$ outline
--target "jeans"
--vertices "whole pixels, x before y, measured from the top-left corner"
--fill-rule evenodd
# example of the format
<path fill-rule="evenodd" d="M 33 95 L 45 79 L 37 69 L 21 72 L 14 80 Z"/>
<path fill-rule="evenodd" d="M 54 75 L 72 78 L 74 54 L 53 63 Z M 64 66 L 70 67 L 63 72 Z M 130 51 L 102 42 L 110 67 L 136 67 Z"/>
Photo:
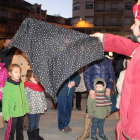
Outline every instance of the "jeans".
<path fill-rule="evenodd" d="M 29 119 L 29 129 L 27 130 L 31 131 L 35 131 L 34 130 L 38 129 L 39 120 L 40 118 L 40 114 L 27 114 Z"/>
<path fill-rule="evenodd" d="M 92 121 L 91 134 L 91 138 L 97 137 L 96 136 L 96 131 L 98 127 L 99 130 L 99 135 L 104 135 L 104 130 L 103 130 L 105 119 L 101 119 L 94 117 Z"/>
<path fill-rule="evenodd" d="M 71 118 L 72 104 L 73 96 L 58 96 L 57 101 L 58 115 L 58 125 L 59 129 L 63 129 L 67 127 L 69 123 Z"/>

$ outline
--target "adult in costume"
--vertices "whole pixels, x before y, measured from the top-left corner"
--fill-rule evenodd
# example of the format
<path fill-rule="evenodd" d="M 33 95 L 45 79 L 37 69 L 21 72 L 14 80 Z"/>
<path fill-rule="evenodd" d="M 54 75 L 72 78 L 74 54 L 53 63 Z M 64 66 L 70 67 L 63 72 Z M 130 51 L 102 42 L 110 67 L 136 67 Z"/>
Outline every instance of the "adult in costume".
<path fill-rule="evenodd" d="M 117 125 L 117 140 L 124 140 L 128 139 L 133 140 L 140 140 L 140 43 L 140 0 L 139 0 L 137 4 L 133 7 L 133 12 L 135 16 L 135 22 L 132 26 L 131 28 L 136 39 L 137 39 L 138 43 L 135 43 L 129 39 L 127 39 L 123 37 L 118 36 L 109 34 L 96 33 L 90 36 L 98 37 L 101 40 L 104 45 L 104 50 L 114 52 L 128 56 L 131 56 L 132 58 L 126 71 L 122 91 L 122 95 L 120 105 L 120 120 Z M 94 97 L 93 93 L 90 97 Z"/>

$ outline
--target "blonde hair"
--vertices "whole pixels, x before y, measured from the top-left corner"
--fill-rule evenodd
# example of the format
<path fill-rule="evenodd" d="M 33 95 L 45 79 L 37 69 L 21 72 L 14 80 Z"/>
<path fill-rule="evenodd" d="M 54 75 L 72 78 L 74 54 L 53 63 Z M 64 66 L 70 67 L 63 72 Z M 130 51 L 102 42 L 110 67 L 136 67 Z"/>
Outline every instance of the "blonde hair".
<path fill-rule="evenodd" d="M 10 64 L 8 68 L 8 72 L 12 72 L 13 68 L 18 67 L 20 70 L 21 72 L 21 69 L 19 65 L 17 64 Z"/>

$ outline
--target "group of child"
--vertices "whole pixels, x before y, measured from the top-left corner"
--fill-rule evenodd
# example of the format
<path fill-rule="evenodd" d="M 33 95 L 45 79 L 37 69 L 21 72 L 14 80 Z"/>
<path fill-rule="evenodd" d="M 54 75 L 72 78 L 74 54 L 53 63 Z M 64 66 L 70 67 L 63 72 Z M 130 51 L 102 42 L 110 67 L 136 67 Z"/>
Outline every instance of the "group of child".
<path fill-rule="evenodd" d="M 31 70 L 28 70 L 26 76 L 27 78 L 25 83 L 23 84 L 20 79 L 21 73 L 21 69 L 19 65 L 15 64 L 11 64 L 8 68 L 8 75 L 3 63 L 0 63 L 0 74 L 4 81 L 0 81 L 0 101 L 2 101 L 2 111 L 4 118 L 4 120 L 8 122 L 7 130 L 5 136 L 5 140 L 14 140 L 15 129 L 16 131 L 16 140 L 23 140 L 23 125 L 24 115 L 27 114 L 29 121 L 29 128 L 27 132 L 28 138 L 30 140 L 43 140 L 43 138 L 39 136 L 39 127 L 38 129 L 40 114 L 47 110 L 47 105 L 46 100 L 44 94 L 44 89 L 43 87 L 34 76 Z M 91 99 L 90 95 L 87 103 L 88 109 L 89 116 L 92 120 L 91 135 L 92 140 L 98 140 L 96 136 L 96 131 L 98 127 L 99 130 L 99 137 L 104 140 L 108 139 L 105 137 L 103 128 L 105 119 L 109 114 L 111 110 L 111 103 L 109 98 L 105 94 L 106 82 L 102 79 L 96 79 L 94 83 L 94 88 L 96 92 L 96 99 Z M 69 78 L 65 86 L 62 85 L 63 88 L 60 88 L 58 92 L 58 128 L 62 131 L 70 132 L 72 130 L 68 125 L 70 121 L 72 106 L 72 99 L 75 89 L 71 88 L 77 86 L 78 86 L 80 79 L 79 75 L 77 75 L 75 80 Z M 70 84 L 74 81 L 74 85 L 72 87 Z M 69 91 L 70 87 L 72 92 L 66 92 L 65 90 Z M 64 118 L 65 115 L 68 118 Z M 64 88 L 66 86 L 69 88 Z M 63 101 L 68 101 L 64 103 Z M 69 107 L 69 109 L 65 108 Z"/>
<path fill-rule="evenodd" d="M 26 78 L 27 76 L 26 83 L 25 81 L 24 85 L 20 79 L 21 73 L 21 69 L 19 65 L 15 64 L 11 64 L 8 68 L 8 73 L 9 77 L 7 79 L 7 72 L 5 68 L 5 73 L 1 73 L 2 69 L 3 63 L 0 63 L 0 70 L 1 76 L 5 77 L 3 82 L 3 86 L 1 87 L 1 96 L 3 92 L 2 105 L 2 111 L 4 119 L 4 120 L 8 122 L 8 124 L 5 136 L 5 140 L 14 140 L 14 135 L 16 130 L 16 139 L 19 140 L 23 140 L 23 125 L 24 115 L 27 113 L 29 120 L 29 128 L 27 132 L 28 138 L 30 140 L 43 140 L 43 138 L 39 136 L 39 130 L 38 126 L 39 122 L 40 114 L 47 110 L 47 105 L 44 93 L 44 89 L 43 87 L 34 76 L 31 70 L 28 70 L 27 73 Z"/>

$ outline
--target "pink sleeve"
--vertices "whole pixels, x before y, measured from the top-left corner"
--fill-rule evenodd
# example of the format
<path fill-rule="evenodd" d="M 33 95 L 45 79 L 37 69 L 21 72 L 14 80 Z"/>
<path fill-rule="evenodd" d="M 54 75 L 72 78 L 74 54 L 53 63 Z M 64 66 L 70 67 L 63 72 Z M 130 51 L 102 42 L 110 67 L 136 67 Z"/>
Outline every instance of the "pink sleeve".
<path fill-rule="evenodd" d="M 119 54 L 122 54 L 127 56 L 131 56 L 134 50 L 138 47 L 139 43 L 135 43 L 129 39 L 116 35 L 109 34 L 105 34 L 104 43 L 104 51 L 109 52 L 115 52 Z"/>

